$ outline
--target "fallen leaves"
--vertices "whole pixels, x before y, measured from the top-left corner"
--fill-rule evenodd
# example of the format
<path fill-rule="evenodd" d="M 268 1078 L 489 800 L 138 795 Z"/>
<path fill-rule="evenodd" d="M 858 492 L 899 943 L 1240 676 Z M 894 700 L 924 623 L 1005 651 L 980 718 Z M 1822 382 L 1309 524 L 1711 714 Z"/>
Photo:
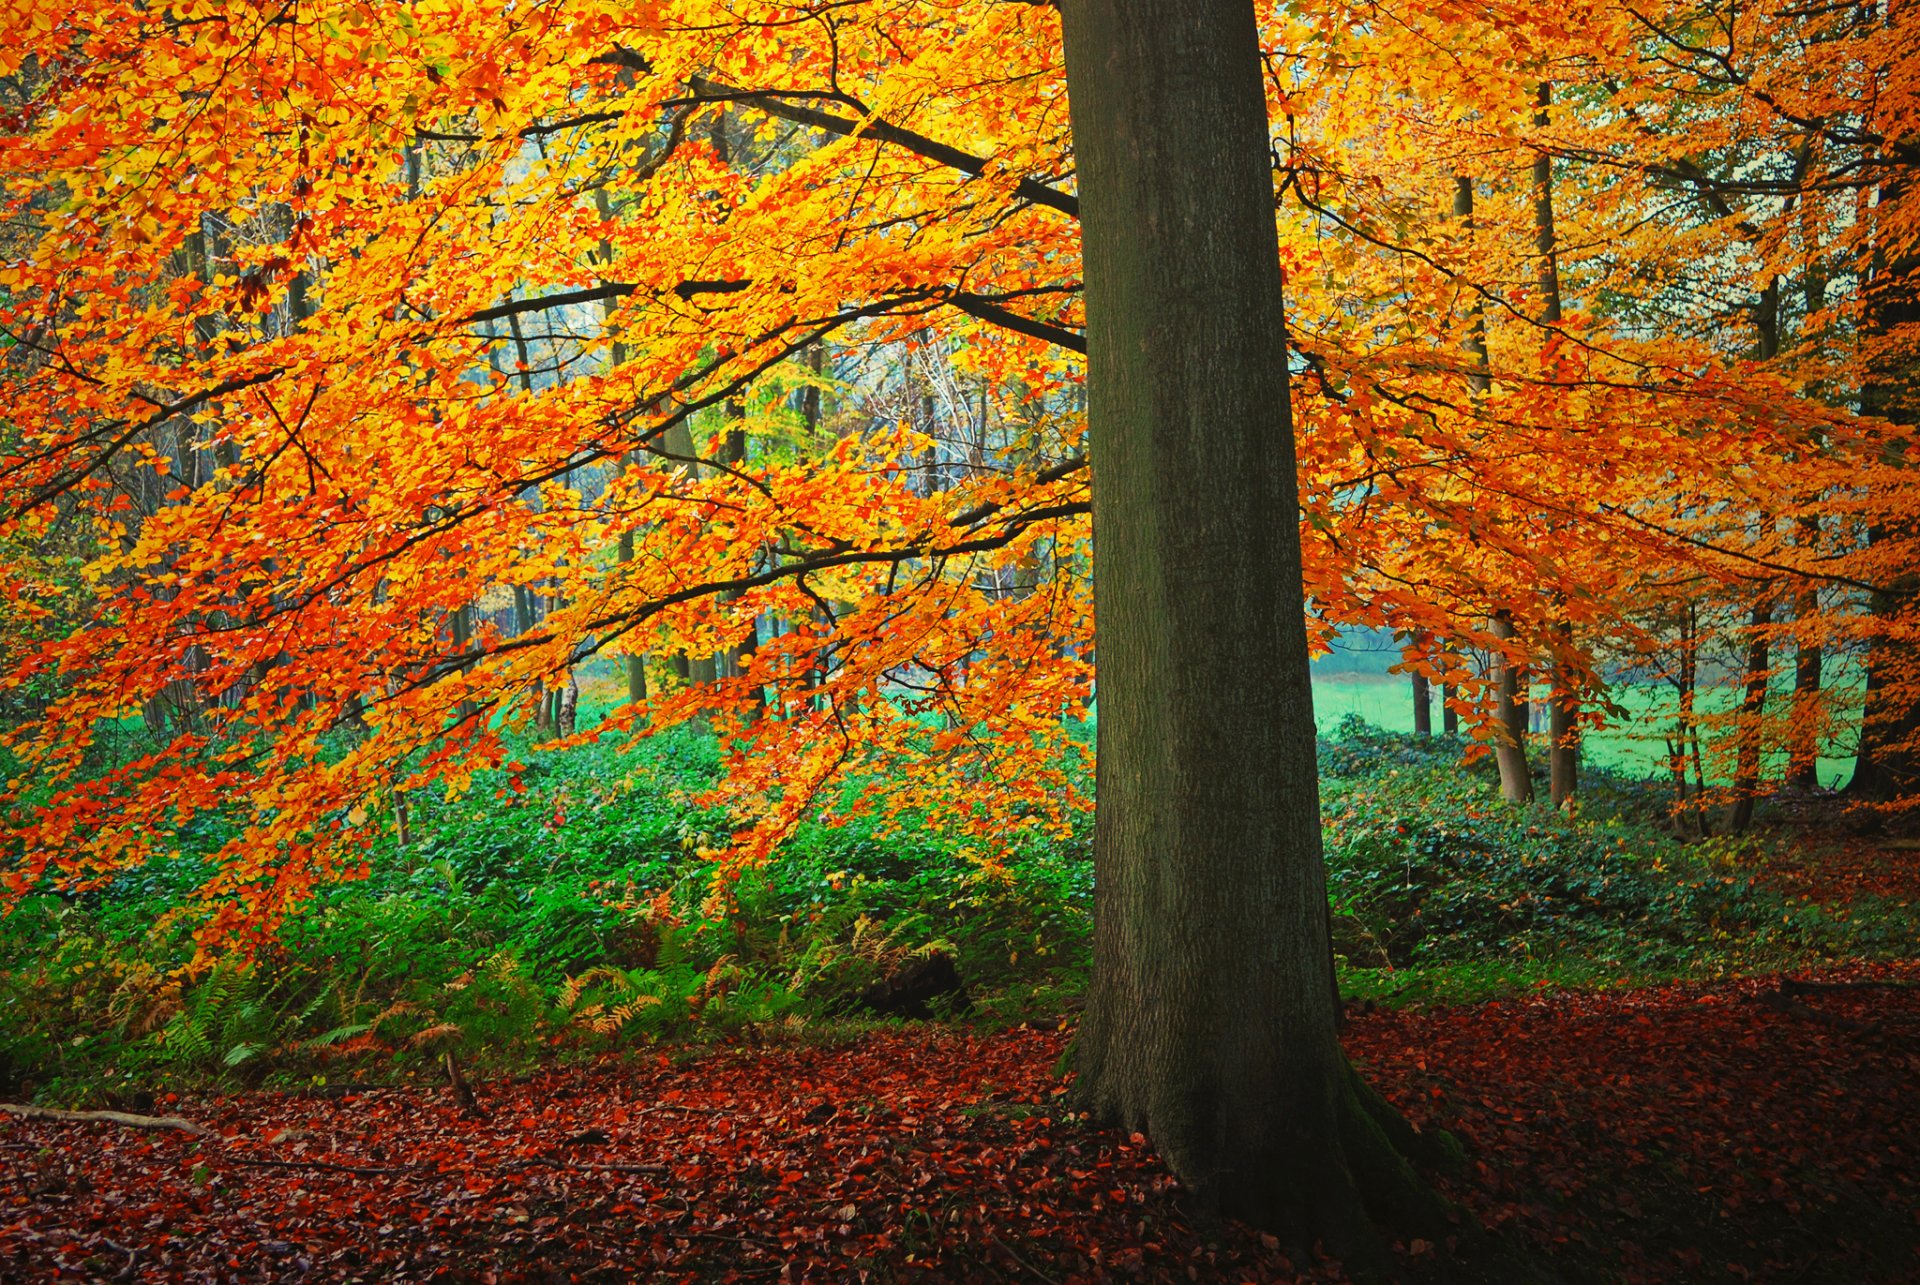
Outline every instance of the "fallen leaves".
<path fill-rule="evenodd" d="M 1332 1264 L 1303 1276 L 1275 1239 L 1238 1226 L 1197 1230 L 1182 1211 L 1179 1188 L 1139 1136 L 1092 1128 L 1068 1115 L 1053 1067 L 1067 1036 L 1052 1029 L 984 1034 L 928 1028 L 869 1036 L 851 1044 L 713 1051 L 687 1060 L 648 1056 L 473 1087 L 491 1115 L 465 1119 L 443 1089 L 239 1095 L 180 1104 L 218 1139 L 152 1134 L 87 1123 L 13 1120 L 0 1133 L 0 1276 L 119 1275 L 124 1279 L 663 1280 L 1335 1280 Z M 1485 1255 L 1576 1261 L 1612 1280 L 1689 1282 L 1706 1276 L 1863 1281 L 1912 1279 L 1920 1192 L 1920 990 L 1847 988 L 1813 996 L 1816 1008 L 1880 1026 L 1852 1032 L 1762 1007 L 1769 981 L 1593 993 L 1558 992 L 1460 1008 L 1382 1013 L 1353 1022 L 1347 1044 L 1382 1090 L 1420 1123 L 1454 1129 L 1469 1146 L 1470 1168 L 1445 1188 L 1491 1235 L 1401 1246 L 1409 1276 L 1438 1280 Z M 1920 976 L 1911 968 L 1837 972 L 1836 979 Z"/>

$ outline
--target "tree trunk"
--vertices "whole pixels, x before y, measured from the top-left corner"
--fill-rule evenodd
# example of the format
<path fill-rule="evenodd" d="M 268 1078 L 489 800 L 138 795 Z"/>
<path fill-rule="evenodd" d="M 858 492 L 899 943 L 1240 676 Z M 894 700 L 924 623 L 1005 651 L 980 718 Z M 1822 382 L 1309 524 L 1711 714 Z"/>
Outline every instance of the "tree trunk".
<path fill-rule="evenodd" d="M 1820 696 L 1824 669 L 1823 629 L 1818 623 L 1821 607 L 1818 585 L 1810 582 L 1799 591 L 1794 606 L 1797 629 L 1794 686 L 1788 738 L 1788 760 L 1783 783 L 1793 790 L 1811 791 L 1818 788 L 1817 758 L 1822 716 Z M 1817 549 L 1821 538 L 1821 523 L 1818 514 L 1806 514 L 1799 519 L 1800 542 L 1810 549 Z M 1816 303 L 1814 283 L 1808 285 L 1808 308 L 1811 313 Z"/>
<path fill-rule="evenodd" d="M 1519 684 L 1519 667 L 1512 663 L 1503 650 L 1496 649 L 1493 653 L 1495 700 L 1495 752 L 1503 801 L 1529 803 L 1534 796 L 1525 750 L 1525 725 L 1521 718 L 1517 695 Z M 1515 637 L 1510 615 L 1505 609 L 1499 609 L 1492 618 L 1492 631 L 1495 637 L 1504 641 Z"/>
<path fill-rule="evenodd" d="M 1743 834 L 1751 823 L 1759 787 L 1763 744 L 1761 720 L 1770 678 L 1770 664 L 1768 627 L 1771 623 L 1772 603 L 1770 597 L 1762 597 L 1753 608 L 1750 620 L 1745 680 L 1738 729 L 1735 775 L 1733 785 L 1735 797 L 1729 819 L 1729 833 Z"/>
<path fill-rule="evenodd" d="M 1579 744 L 1578 722 L 1579 696 L 1566 655 L 1572 652 L 1574 630 L 1564 619 L 1554 627 L 1562 650 L 1551 666 L 1548 720 L 1549 797 L 1554 808 L 1565 806 L 1577 792 Z M 1541 320 L 1546 326 L 1558 325 L 1564 317 L 1557 263 L 1557 238 L 1555 218 L 1552 156 L 1544 147 L 1537 154 L 1533 165 L 1538 283 L 1542 300 Z M 1542 81 L 1537 88 L 1535 125 L 1543 129 L 1551 122 L 1552 83 Z"/>
<path fill-rule="evenodd" d="M 1410 674 L 1411 691 L 1413 703 L 1413 729 L 1416 736 L 1424 738 L 1432 737 L 1431 700 L 1431 683 L 1425 674 L 1415 671 Z M 1400 640 L 1404 648 L 1403 657 L 1418 650 L 1419 637 L 1413 634 L 1401 634 Z"/>
<path fill-rule="evenodd" d="M 1084 241 L 1101 682 L 1095 858 L 1095 968 L 1076 1050 L 1078 1102 L 1102 1121 L 1146 1134 L 1204 1212 L 1234 1216 L 1361 1264 L 1382 1262 L 1371 1217 L 1430 1225 L 1438 1206 L 1401 1154 L 1418 1138 L 1349 1068 L 1336 1037 L 1297 522 L 1297 500 L 1266 118 L 1253 6 L 1206 0 L 1061 0 Z"/>
<path fill-rule="evenodd" d="M 1860 747 L 1847 794 L 1872 801 L 1890 801 L 1920 795 L 1920 652 L 1901 628 L 1879 633 L 1870 641 Z M 1863 345 L 1868 349 L 1869 375 L 1861 394 L 1862 411 L 1904 426 L 1920 426 L 1920 369 L 1912 359 L 1915 329 L 1920 329 L 1920 248 L 1909 247 L 1876 270 L 1864 292 Z M 1920 196 L 1912 187 L 1920 167 L 1920 139 L 1910 136 L 1887 145 L 1888 178 L 1881 185 L 1878 204 L 1889 224 L 1899 219 Z M 1908 627 L 1920 596 L 1920 577 L 1909 560 L 1896 564 L 1889 583 L 1872 595 L 1871 611 L 1884 622 L 1905 614 Z M 1920 519 L 1911 513 L 1891 514 L 1868 526 L 1871 545 L 1913 547 L 1920 538 Z M 1911 436 L 1888 448 L 1888 464 L 1911 466 Z M 1880 231 L 1883 242 L 1897 234 L 1893 227 Z"/>
<path fill-rule="evenodd" d="M 629 651 L 624 657 L 627 686 L 627 700 L 633 703 L 644 701 L 648 696 L 645 672 L 645 653 L 640 651 Z M 635 535 L 631 532 L 625 532 L 618 538 L 617 561 L 623 564 L 631 562 L 635 554 Z"/>
<path fill-rule="evenodd" d="M 1441 688 L 1442 714 L 1442 730 L 1445 735 L 1452 736 L 1458 732 L 1458 713 L 1455 707 L 1456 691 L 1453 684 L 1443 684 Z"/>
<path fill-rule="evenodd" d="M 464 603 L 449 612 L 450 631 L 452 648 L 456 655 L 464 656 L 471 647 L 473 631 L 472 607 L 470 603 Z M 477 706 L 471 699 L 462 699 L 456 706 L 458 719 L 463 722 L 474 717 L 477 712 Z M 460 668 L 463 672 L 471 667 L 470 663 L 462 661 Z"/>
<path fill-rule="evenodd" d="M 1803 629 L 1796 646 L 1795 670 L 1788 764 L 1784 783 L 1792 789 L 1810 791 L 1818 788 L 1817 761 L 1820 693 L 1822 689 L 1824 652 L 1817 633 L 1810 642 L 1803 622 L 1817 617 L 1819 610 L 1818 591 L 1810 587 L 1801 592 L 1795 610 Z"/>
<path fill-rule="evenodd" d="M 1484 312 L 1480 298 L 1476 293 L 1469 307 L 1469 327 L 1464 346 L 1473 359 L 1468 376 L 1469 386 L 1476 399 L 1490 393 L 1492 385 L 1490 358 Z M 1474 227 L 1474 188 L 1471 176 L 1457 173 L 1455 180 L 1453 211 L 1470 238 Z"/>

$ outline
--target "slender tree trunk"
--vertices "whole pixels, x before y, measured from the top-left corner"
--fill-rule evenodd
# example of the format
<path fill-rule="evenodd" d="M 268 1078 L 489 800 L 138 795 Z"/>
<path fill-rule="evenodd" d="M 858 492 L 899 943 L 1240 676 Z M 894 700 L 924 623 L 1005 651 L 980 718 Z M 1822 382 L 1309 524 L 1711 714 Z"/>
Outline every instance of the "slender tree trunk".
<path fill-rule="evenodd" d="M 629 651 L 625 657 L 625 672 L 627 683 L 627 700 L 636 703 L 646 700 L 648 695 L 645 670 L 645 653 L 638 651 Z M 635 535 L 631 532 L 625 532 L 618 538 L 617 561 L 621 564 L 631 563 L 635 555 Z"/>
<path fill-rule="evenodd" d="M 1529 802 L 1534 796 L 1525 756 L 1526 733 L 1525 695 L 1520 675 L 1523 667 L 1511 664 L 1503 654 L 1496 654 L 1496 757 L 1503 800 Z M 1467 379 L 1476 403 L 1492 391 L 1492 379 L 1483 305 L 1476 296 L 1469 309 L 1470 324 L 1464 346 L 1474 359 Z M 1455 176 L 1453 211 L 1470 237 L 1474 226 L 1474 187 L 1472 177 L 1461 173 Z M 1510 614 L 1502 608 L 1493 617 L 1493 633 L 1502 639 L 1513 637 Z"/>
<path fill-rule="evenodd" d="M 1795 612 L 1800 628 L 1796 647 L 1795 670 L 1790 732 L 1789 759 L 1784 782 L 1791 789 L 1809 791 L 1818 788 L 1817 760 L 1824 653 L 1818 633 L 1808 628 L 1806 622 L 1817 619 L 1820 610 L 1817 590 L 1810 586 L 1802 590 L 1796 602 Z"/>
<path fill-rule="evenodd" d="M 473 630 L 472 605 L 464 603 L 449 612 L 450 633 L 453 650 L 457 654 L 465 654 L 471 646 Z M 457 714 L 461 722 L 474 717 L 477 711 L 476 703 L 468 699 L 463 699 L 457 703 Z M 463 671 L 471 666 L 463 661 L 461 667 Z"/>
<path fill-rule="evenodd" d="M 1456 690 L 1453 684 L 1443 684 L 1441 688 L 1442 714 L 1442 732 L 1449 737 L 1458 733 L 1458 712 L 1455 706 Z"/>
<path fill-rule="evenodd" d="M 1548 728 L 1549 799 L 1555 808 L 1566 806 L 1577 792 L 1579 748 L 1579 692 L 1568 657 L 1573 648 L 1573 628 L 1564 618 L 1553 627 L 1560 646 L 1550 669 Z M 1541 321 L 1548 326 L 1558 325 L 1564 316 L 1557 262 L 1557 240 L 1554 203 L 1554 174 L 1551 154 L 1543 148 L 1537 154 L 1533 165 L 1538 283 L 1542 298 Z M 1544 129 L 1550 122 L 1552 83 L 1542 81 L 1537 90 L 1535 125 Z"/>
<path fill-rule="evenodd" d="M 1772 614 L 1772 598 L 1763 596 L 1755 605 L 1750 616 L 1745 681 L 1741 707 L 1733 787 L 1735 796 L 1729 819 L 1729 833 L 1743 834 L 1751 823 L 1759 789 L 1763 746 L 1762 716 L 1770 678 L 1770 655 L 1768 629 Z"/>
<path fill-rule="evenodd" d="M 1503 649 L 1493 651 L 1493 681 L 1495 692 L 1495 753 L 1503 801 L 1529 804 L 1534 796 L 1525 751 L 1525 723 L 1520 721 L 1519 705 L 1516 698 L 1519 685 L 1519 666 L 1513 665 Z M 1499 609 L 1492 618 L 1492 634 L 1504 642 L 1515 637 L 1510 615 L 1505 609 Z"/>
<path fill-rule="evenodd" d="M 1418 1138 L 1349 1068 L 1336 1037 L 1297 525 L 1297 504 L 1267 124 L 1253 5 L 1214 0 L 1062 0 L 1084 245 L 1101 677 L 1093 982 L 1075 1050 L 1077 1100 L 1099 1119 L 1145 1133 L 1203 1210 L 1237 1217 L 1357 1262 L 1381 1262 L 1371 1216 L 1420 1223 L 1437 1208 L 1400 1151 Z"/>
<path fill-rule="evenodd" d="M 724 662 L 728 676 L 737 677 L 746 675 L 759 646 L 758 619 L 748 621 L 746 632 L 737 646 L 725 655 Z M 747 457 L 747 435 L 743 427 L 733 427 L 727 431 L 719 462 L 726 465 L 743 465 Z M 764 689 L 756 686 L 750 695 L 749 718 L 757 718 L 764 712 L 766 703 Z M 744 421 L 745 408 L 737 403 L 728 403 L 728 415 L 736 426 Z M 740 590 L 732 590 L 723 595 L 723 601 L 737 601 L 742 595 Z"/>
<path fill-rule="evenodd" d="M 1413 733 L 1419 737 L 1430 737 L 1432 733 L 1431 700 L 1431 684 L 1425 674 L 1415 671 L 1410 674 L 1411 691 L 1413 703 Z M 1403 646 L 1403 658 L 1417 650 L 1418 638 L 1412 634 L 1401 634 L 1400 639 Z"/>

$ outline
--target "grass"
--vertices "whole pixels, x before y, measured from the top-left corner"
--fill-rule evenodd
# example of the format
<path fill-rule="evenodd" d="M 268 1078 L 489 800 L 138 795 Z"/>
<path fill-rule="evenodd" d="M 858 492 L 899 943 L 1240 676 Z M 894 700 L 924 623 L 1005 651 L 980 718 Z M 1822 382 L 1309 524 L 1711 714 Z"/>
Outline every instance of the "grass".
<path fill-rule="evenodd" d="M 1582 764 L 1634 779 L 1664 778 L 1667 771 L 1665 747 L 1657 728 L 1667 721 L 1665 692 L 1646 685 L 1621 685 L 1611 695 L 1628 713 L 1628 718 L 1586 733 L 1582 742 Z M 1316 672 L 1312 681 L 1316 721 L 1322 736 L 1332 733 L 1351 717 L 1386 731 L 1401 733 L 1413 732 L 1413 704 L 1409 679 L 1402 675 L 1364 675 Z M 1851 777 L 1852 756 L 1832 752 L 1819 756 L 1816 766 L 1820 784 L 1837 790 Z M 1737 694 L 1732 687 L 1706 688 L 1700 702 L 1703 713 L 1723 712 L 1737 703 Z M 1774 751 L 1767 756 L 1767 771 L 1777 774 L 1784 766 L 1784 754 Z M 1843 725 L 1858 725 L 1857 697 L 1855 703 Z M 1710 783 L 1725 784 L 1724 775 L 1709 772 Z M 1434 721 L 1437 729 L 1440 719 L 1437 693 L 1434 699 Z M 1538 688 L 1534 698 L 1544 700 L 1547 692 Z"/>

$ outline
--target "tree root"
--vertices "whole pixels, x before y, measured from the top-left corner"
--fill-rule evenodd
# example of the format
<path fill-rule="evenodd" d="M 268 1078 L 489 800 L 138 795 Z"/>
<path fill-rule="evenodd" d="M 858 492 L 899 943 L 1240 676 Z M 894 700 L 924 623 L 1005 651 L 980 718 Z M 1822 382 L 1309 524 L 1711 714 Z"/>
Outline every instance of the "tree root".
<path fill-rule="evenodd" d="M 1886 980 L 1871 980 L 1836 982 L 1824 982 L 1786 978 L 1782 978 L 1779 984 L 1780 991 L 1788 995 L 1839 992 L 1854 990 L 1907 990 L 1920 989 L 1920 983 Z"/>
<path fill-rule="evenodd" d="M 1879 1022 L 1862 1022 L 1815 1009 L 1793 996 L 1783 985 L 1780 990 L 1760 993 L 1757 1001 L 1763 1006 L 1793 1017 L 1815 1022 L 1847 1033 L 1862 1034 L 1875 1032 L 1882 1028 Z"/>

